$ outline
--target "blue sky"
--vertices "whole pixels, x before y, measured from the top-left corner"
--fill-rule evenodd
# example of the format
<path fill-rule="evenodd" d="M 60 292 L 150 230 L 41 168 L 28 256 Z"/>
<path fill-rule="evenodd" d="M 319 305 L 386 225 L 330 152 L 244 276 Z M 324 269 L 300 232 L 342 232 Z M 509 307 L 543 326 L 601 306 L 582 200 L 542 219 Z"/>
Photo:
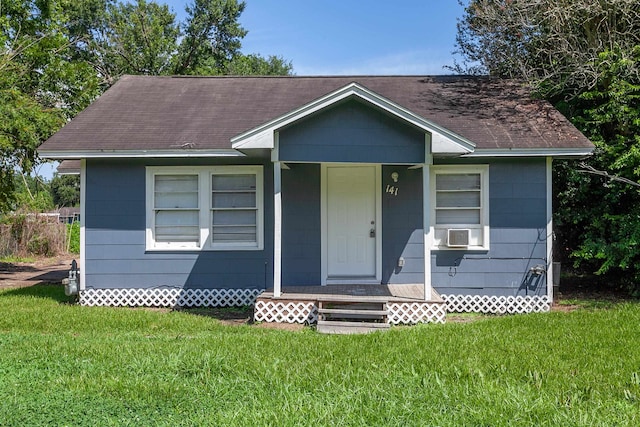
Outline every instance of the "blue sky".
<path fill-rule="evenodd" d="M 243 53 L 258 53 L 264 55 L 279 55 L 292 62 L 295 74 L 302 75 L 419 74 L 448 74 L 443 65 L 452 64 L 457 18 L 462 15 L 463 10 L 456 0 L 281 0 L 246 0 L 246 8 L 239 21 L 248 32 L 243 42 Z M 179 20 L 183 20 L 186 1 L 165 0 Z"/>
<path fill-rule="evenodd" d="M 248 32 L 242 43 L 244 53 L 257 53 L 264 56 L 277 55 L 291 61 L 296 75 L 430 75 L 451 73 L 442 66 L 452 64 L 457 18 L 462 16 L 463 9 L 455 0 L 246 0 L 246 8 L 239 21 Z M 184 21 L 186 0 L 165 0 L 180 21 Z M 50 163 L 39 166 L 37 173 L 49 180 L 56 168 Z"/>

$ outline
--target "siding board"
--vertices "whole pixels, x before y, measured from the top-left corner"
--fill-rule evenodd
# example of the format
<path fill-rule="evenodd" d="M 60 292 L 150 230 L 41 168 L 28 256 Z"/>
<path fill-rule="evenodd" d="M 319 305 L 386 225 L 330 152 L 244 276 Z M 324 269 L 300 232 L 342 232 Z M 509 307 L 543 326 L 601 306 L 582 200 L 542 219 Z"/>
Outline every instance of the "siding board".
<path fill-rule="evenodd" d="M 281 130 L 279 137 L 279 159 L 283 161 L 316 162 L 351 162 L 391 164 L 396 163 L 424 163 L 424 132 L 419 130 L 359 101 L 351 100 L 321 112 Z"/>
<path fill-rule="evenodd" d="M 399 284 L 424 283 L 424 261 L 422 199 L 422 169 L 409 169 L 405 166 L 394 166 L 388 165 L 382 167 L 382 208 L 383 224 L 382 253 L 383 257 L 382 278 L 382 283 Z M 398 190 L 397 195 L 385 192 L 387 185 L 396 187 Z M 400 257 L 404 258 L 405 264 L 402 268 L 398 267 L 398 261 Z M 398 173 L 398 181 L 394 182 L 391 177 L 393 172 Z"/>
<path fill-rule="evenodd" d="M 213 288 L 272 287 L 273 265 L 273 201 L 272 168 L 270 162 L 264 162 L 264 175 L 265 249 L 260 251 L 210 251 L 166 252 L 145 250 L 145 230 L 146 224 L 145 201 L 145 162 L 141 160 L 87 160 L 86 208 L 88 212 L 85 225 L 86 241 L 85 271 L 87 288 L 155 287 L 159 286 Z M 155 160 L 146 162 L 155 166 L 180 164 L 175 160 Z M 213 164 L 213 160 L 194 159 L 195 164 Z M 234 164 L 238 162 L 224 160 L 219 164 Z"/>
<path fill-rule="evenodd" d="M 286 286 L 307 285 L 319 285 L 321 281 L 321 230 L 320 207 L 320 164 L 295 164 L 290 166 L 290 170 L 282 170 L 282 284 Z"/>
<path fill-rule="evenodd" d="M 440 294 L 470 294 L 503 296 L 516 295 L 544 295 L 546 291 L 545 275 L 531 278 L 529 271 L 533 266 L 546 263 L 546 160 L 542 159 L 500 159 L 488 160 L 484 162 L 489 164 L 490 251 L 481 252 L 447 251 L 434 251 L 432 255 L 432 285 Z M 469 160 L 449 159 L 438 163 L 447 164 L 472 164 Z"/>

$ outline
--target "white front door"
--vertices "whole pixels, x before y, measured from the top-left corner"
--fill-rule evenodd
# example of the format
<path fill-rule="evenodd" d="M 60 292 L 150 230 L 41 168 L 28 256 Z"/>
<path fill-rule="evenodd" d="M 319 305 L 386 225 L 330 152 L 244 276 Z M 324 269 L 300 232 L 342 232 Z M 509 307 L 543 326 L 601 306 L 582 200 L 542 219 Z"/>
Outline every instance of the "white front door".
<path fill-rule="evenodd" d="M 379 229 L 377 211 L 376 195 L 378 167 L 366 165 L 326 165 L 326 260 L 327 282 L 345 282 L 352 280 L 366 282 L 375 280 L 377 269 L 377 237 Z"/>

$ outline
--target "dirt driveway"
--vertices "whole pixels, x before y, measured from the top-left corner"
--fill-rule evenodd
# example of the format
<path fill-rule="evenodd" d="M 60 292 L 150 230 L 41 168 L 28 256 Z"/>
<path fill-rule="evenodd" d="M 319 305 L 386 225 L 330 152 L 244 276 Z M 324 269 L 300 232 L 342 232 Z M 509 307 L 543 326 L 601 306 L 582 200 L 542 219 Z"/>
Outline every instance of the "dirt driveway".
<path fill-rule="evenodd" d="M 68 277 L 68 272 L 70 268 L 71 260 L 64 258 L 48 258 L 29 263 L 4 263 L 0 262 L 0 288 L 31 286 L 40 283 L 60 283 L 63 278 Z"/>

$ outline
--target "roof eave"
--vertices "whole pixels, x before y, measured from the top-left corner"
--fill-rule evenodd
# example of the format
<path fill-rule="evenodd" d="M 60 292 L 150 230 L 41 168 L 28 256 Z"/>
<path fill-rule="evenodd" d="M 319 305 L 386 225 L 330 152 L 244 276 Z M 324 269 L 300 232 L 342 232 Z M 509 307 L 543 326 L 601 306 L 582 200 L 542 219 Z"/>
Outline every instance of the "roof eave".
<path fill-rule="evenodd" d="M 54 150 L 47 150 L 39 151 L 40 157 L 47 159 L 76 159 L 99 158 L 187 158 L 220 157 L 244 157 L 246 155 L 235 149 L 214 149 L 210 150 L 202 149 L 180 149 L 176 150 L 172 149 L 147 149 L 145 150 L 62 150 L 58 151 Z"/>
<path fill-rule="evenodd" d="M 472 153 L 466 154 L 461 157 L 475 158 L 492 157 L 545 157 L 568 158 L 582 158 L 590 156 L 595 148 L 589 148 L 585 147 L 583 148 L 517 148 L 495 149 L 477 149 Z"/>

